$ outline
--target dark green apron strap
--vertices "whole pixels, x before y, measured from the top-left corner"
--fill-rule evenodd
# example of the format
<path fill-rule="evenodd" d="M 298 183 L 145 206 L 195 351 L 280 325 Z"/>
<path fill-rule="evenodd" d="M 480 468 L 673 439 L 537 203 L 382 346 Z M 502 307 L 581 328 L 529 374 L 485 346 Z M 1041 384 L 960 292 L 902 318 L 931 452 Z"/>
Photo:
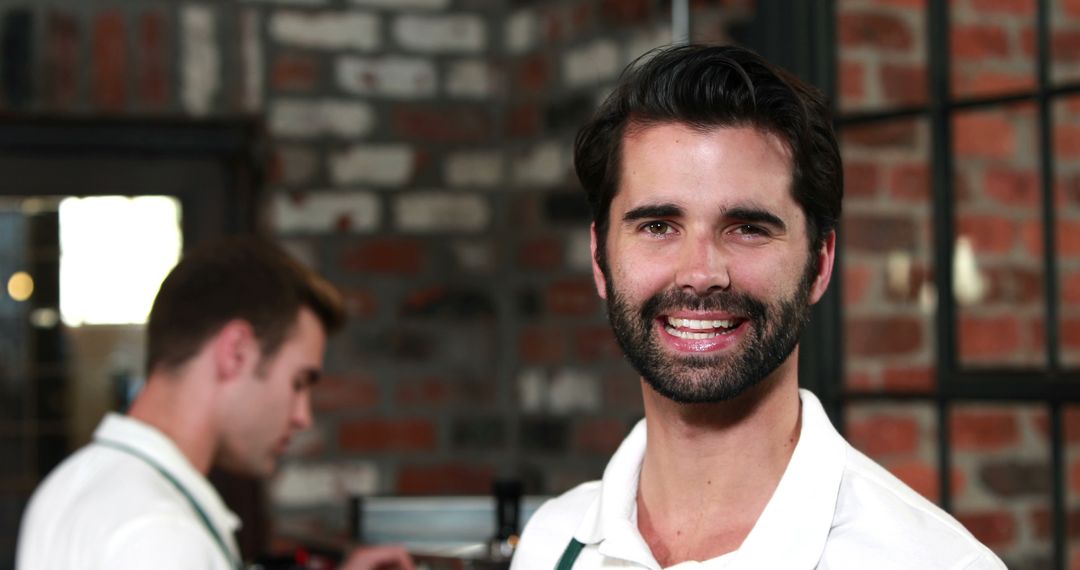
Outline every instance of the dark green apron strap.
<path fill-rule="evenodd" d="M 584 547 L 583 543 L 575 539 L 572 539 L 564 551 L 556 567 L 556 570 L 570 570 L 573 566 L 581 551 Z"/>

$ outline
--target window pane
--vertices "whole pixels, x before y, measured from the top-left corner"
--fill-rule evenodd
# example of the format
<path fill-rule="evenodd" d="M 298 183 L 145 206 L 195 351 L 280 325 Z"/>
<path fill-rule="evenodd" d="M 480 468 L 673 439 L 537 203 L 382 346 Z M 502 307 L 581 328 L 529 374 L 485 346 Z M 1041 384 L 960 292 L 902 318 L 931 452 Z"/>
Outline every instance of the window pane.
<path fill-rule="evenodd" d="M 953 274 L 957 319 L 958 362 L 967 367 L 1028 366 L 1044 367 L 1046 363 L 1045 336 L 1045 299 L 1043 281 L 1046 277 L 1039 237 L 1042 230 L 1037 114 L 1033 105 L 1025 104 L 984 111 L 959 113 L 953 119 L 955 182 L 955 228 Z"/>
<path fill-rule="evenodd" d="M 1050 512 L 1052 483 L 1050 446 L 1047 429 L 1048 415 L 1044 408 L 1026 405 L 979 405 L 954 406 L 950 418 L 953 465 L 957 472 L 953 492 L 954 515 L 968 530 L 1000 556 L 1009 568 L 1050 568 L 1052 539 L 1047 531 Z"/>
<path fill-rule="evenodd" d="M 1055 240 L 1058 269 L 1059 313 L 1060 317 L 1059 348 L 1063 366 L 1072 369 L 1080 368 L 1080 97 L 1072 97 L 1057 102 L 1053 109 L 1056 184 L 1055 217 L 1056 230 Z"/>
<path fill-rule="evenodd" d="M 953 96 L 959 98 L 990 96 L 1035 89 L 1036 85 L 1035 45 L 1031 39 L 1036 21 L 1036 2 L 1032 0 L 1006 2 L 976 1 L 967 6 L 954 2 L 950 14 L 951 89 Z"/>
<path fill-rule="evenodd" d="M 925 7 L 916 3 L 901 3 L 885 0 L 840 0 L 837 4 L 839 106 L 842 112 L 869 111 L 900 106 L 924 104 L 928 101 L 928 79 L 926 58 Z"/>
<path fill-rule="evenodd" d="M 933 389 L 935 356 L 931 176 L 929 161 L 930 134 L 926 120 L 907 119 L 846 128 L 840 131 L 845 172 L 845 202 L 841 233 L 844 255 L 843 296 L 846 384 L 847 389 L 878 391 L 927 391 Z"/>

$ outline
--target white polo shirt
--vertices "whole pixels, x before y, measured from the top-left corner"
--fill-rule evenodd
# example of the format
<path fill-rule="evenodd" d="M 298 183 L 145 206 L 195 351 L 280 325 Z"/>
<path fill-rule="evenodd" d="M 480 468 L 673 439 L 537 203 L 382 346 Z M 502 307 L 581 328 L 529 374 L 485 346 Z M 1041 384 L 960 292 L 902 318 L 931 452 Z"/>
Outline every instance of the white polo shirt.
<path fill-rule="evenodd" d="M 682 570 L 839 569 L 1005 569 L 1004 564 L 947 513 L 918 494 L 847 443 L 833 427 L 815 395 L 802 389 L 802 432 L 789 463 L 770 501 L 738 550 L 706 561 L 681 563 L 672 567 Z M 586 483 L 544 504 L 529 520 L 512 561 L 511 570 L 554 570 L 571 538 L 585 544 L 574 566 L 576 570 L 600 568 L 628 568 L 661 569 L 637 528 L 636 495 L 646 444 L 646 425 L 643 419 L 622 443 L 605 470 L 602 480 Z"/>
<path fill-rule="evenodd" d="M 235 569 L 183 493 L 149 462 L 131 453 L 109 446 L 119 444 L 144 456 L 174 478 L 200 506 L 235 561 L 240 559 L 234 535 L 241 523 L 202 474 L 197 471 L 169 438 L 150 426 L 126 416 L 109 414 L 95 431 L 94 441 L 61 463 L 36 490 L 22 518 L 16 557 L 16 570 L 55 570 L 77 568 L 89 570 L 201 569 L 228 570 Z"/>

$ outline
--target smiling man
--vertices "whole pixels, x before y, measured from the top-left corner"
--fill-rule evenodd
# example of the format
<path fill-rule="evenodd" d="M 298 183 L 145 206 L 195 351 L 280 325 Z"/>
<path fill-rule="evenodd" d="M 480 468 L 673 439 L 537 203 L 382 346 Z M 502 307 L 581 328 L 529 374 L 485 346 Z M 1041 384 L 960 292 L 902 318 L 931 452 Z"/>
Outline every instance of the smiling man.
<path fill-rule="evenodd" d="M 35 492 L 21 522 L 16 567 L 21 570 L 100 569 L 236 569 L 242 566 L 233 534 L 240 523 L 205 477 L 212 466 L 243 475 L 265 477 L 272 474 L 293 433 L 311 425 L 310 390 L 320 375 L 327 335 L 343 325 L 345 317 L 340 296 L 328 283 L 265 240 L 245 236 L 205 244 L 185 256 L 164 281 L 154 303 L 147 326 L 148 380 L 126 416 L 110 413 L 94 432 L 93 441 L 57 467 Z M 358 549 L 341 568 L 367 570 L 378 567 L 412 569 L 412 561 L 400 546 Z"/>
<path fill-rule="evenodd" d="M 529 521 L 513 561 L 513 570 L 699 567 L 711 569 L 908 568 L 1004 569 L 999 559 L 948 515 L 850 446 L 833 428 L 814 394 L 798 389 L 798 339 L 813 305 L 821 298 L 831 280 L 842 194 L 841 163 L 826 104 L 816 90 L 743 48 L 687 46 L 659 51 L 628 69 L 617 88 L 577 136 L 574 164 L 591 206 L 593 273 L 618 343 L 641 378 L 645 415 L 610 461 L 601 481 L 586 483 L 545 504 Z"/>

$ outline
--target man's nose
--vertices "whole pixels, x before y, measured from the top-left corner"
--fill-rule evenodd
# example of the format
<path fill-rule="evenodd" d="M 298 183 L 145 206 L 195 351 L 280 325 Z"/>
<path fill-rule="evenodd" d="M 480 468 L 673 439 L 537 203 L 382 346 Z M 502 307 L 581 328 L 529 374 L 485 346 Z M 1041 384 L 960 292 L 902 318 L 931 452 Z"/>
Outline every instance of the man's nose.
<path fill-rule="evenodd" d="M 675 285 L 681 289 L 700 295 L 707 295 L 730 287 L 729 258 L 714 235 L 700 235 L 684 240 L 679 256 L 678 265 L 675 277 Z"/>
<path fill-rule="evenodd" d="M 311 402 L 310 389 L 299 392 L 294 402 L 292 417 L 292 423 L 294 427 L 300 430 L 305 429 L 311 426 L 313 422 L 313 415 L 311 407 Z"/>

